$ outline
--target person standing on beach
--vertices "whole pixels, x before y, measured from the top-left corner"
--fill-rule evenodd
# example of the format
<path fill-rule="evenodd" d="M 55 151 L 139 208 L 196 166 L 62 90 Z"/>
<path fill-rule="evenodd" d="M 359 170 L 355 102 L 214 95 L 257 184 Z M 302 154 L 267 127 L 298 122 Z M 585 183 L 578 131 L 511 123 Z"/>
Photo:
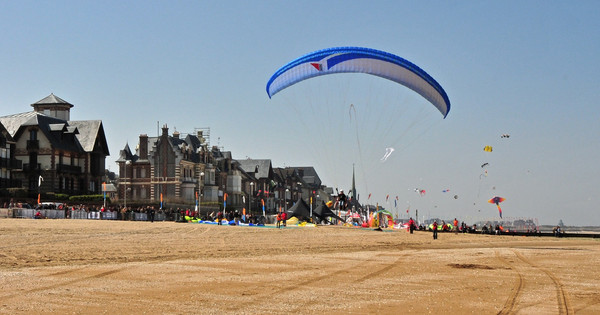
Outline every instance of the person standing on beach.
<path fill-rule="evenodd" d="M 281 213 L 281 218 L 283 226 L 284 227 L 286 227 L 287 214 L 285 211 Z"/>
<path fill-rule="evenodd" d="M 455 234 L 459 233 L 458 232 L 458 220 L 455 218 L 453 222 L 453 226 Z"/>
<path fill-rule="evenodd" d="M 223 214 L 220 210 L 217 215 L 217 217 L 218 225 L 222 225 L 223 215 Z"/>
<path fill-rule="evenodd" d="M 151 223 L 153 223 L 154 222 L 155 212 L 154 206 L 150 207 L 150 208 L 148 212 Z"/>
<path fill-rule="evenodd" d="M 410 234 L 413 234 L 413 232 L 415 228 L 415 223 L 411 216 L 408 223 L 409 225 Z"/>
<path fill-rule="evenodd" d="M 277 228 L 280 228 L 281 224 L 281 213 L 277 213 L 276 218 L 277 223 L 276 224 Z"/>
<path fill-rule="evenodd" d="M 436 240 L 437 240 L 438 234 L 438 226 L 437 221 L 434 221 L 433 226 L 433 239 Z"/>

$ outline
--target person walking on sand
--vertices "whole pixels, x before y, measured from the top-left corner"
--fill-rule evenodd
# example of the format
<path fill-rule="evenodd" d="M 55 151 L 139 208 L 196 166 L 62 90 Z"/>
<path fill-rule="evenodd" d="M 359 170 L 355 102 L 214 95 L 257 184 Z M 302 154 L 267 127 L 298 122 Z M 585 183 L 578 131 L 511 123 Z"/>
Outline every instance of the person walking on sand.
<path fill-rule="evenodd" d="M 283 226 L 284 227 L 286 227 L 287 214 L 286 212 L 282 212 L 281 214 L 281 218 Z"/>
<path fill-rule="evenodd" d="M 223 214 L 220 210 L 217 215 L 217 217 L 218 225 L 222 225 L 223 215 Z"/>
<path fill-rule="evenodd" d="M 280 228 L 281 224 L 281 213 L 277 213 L 276 218 L 277 223 L 276 224 L 277 228 Z"/>
<path fill-rule="evenodd" d="M 438 226 L 437 221 L 434 221 L 433 226 L 433 239 L 436 240 L 437 240 L 438 234 Z"/>

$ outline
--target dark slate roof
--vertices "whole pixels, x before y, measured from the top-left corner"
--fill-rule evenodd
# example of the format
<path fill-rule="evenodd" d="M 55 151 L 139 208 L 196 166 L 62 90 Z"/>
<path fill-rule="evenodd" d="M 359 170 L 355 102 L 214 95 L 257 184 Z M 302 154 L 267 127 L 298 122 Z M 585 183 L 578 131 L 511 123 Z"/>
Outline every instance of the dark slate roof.
<path fill-rule="evenodd" d="M 4 125 L 0 122 L 0 133 L 2 133 L 5 137 L 8 142 L 14 142 L 14 140 L 12 136 L 10 134 L 6 129 Z"/>
<path fill-rule="evenodd" d="M 129 146 L 127 142 L 123 150 L 120 150 L 119 157 L 115 162 L 124 162 L 128 160 L 135 161 L 138 159 L 137 155 L 133 155 Z"/>
<path fill-rule="evenodd" d="M 60 104 L 69 105 L 69 107 L 75 106 L 71 104 L 64 100 L 59 97 L 58 97 L 51 93 L 50 95 L 35 103 L 31 104 L 32 107 L 35 107 L 35 105 L 55 104 Z"/>
<path fill-rule="evenodd" d="M 41 114 L 33 111 L 21 113 L 0 117 L 0 122 L 5 126 L 6 130 L 10 133 L 13 138 L 21 126 L 30 120 L 37 121 L 37 115 Z"/>
<path fill-rule="evenodd" d="M 62 136 L 67 130 L 64 126 L 67 121 L 37 113 L 34 117 L 21 125 L 22 127 L 31 126 L 38 126 L 39 130 L 45 135 L 54 149 L 76 152 L 82 152 L 83 148 L 74 136 L 71 140 Z M 64 128 L 55 129 L 62 124 Z M 20 130 L 17 135 L 21 132 Z"/>
<path fill-rule="evenodd" d="M 322 183 L 314 167 L 310 166 L 308 167 L 293 167 L 291 168 L 295 169 L 298 174 L 306 184 L 317 186 L 320 186 Z"/>
<path fill-rule="evenodd" d="M 272 168 L 271 159 L 245 159 L 243 160 L 237 160 L 240 166 L 239 167 L 247 173 L 256 173 L 255 176 L 256 179 L 269 178 L 270 172 Z"/>
<path fill-rule="evenodd" d="M 76 133 L 78 141 L 79 141 L 83 149 L 87 152 L 93 152 L 95 148 L 96 142 L 98 140 L 104 143 L 103 150 L 106 155 L 109 155 L 108 148 L 105 137 L 101 120 L 86 120 L 82 121 L 69 121 L 68 124 L 72 127 L 77 127 L 78 133 Z"/>
<path fill-rule="evenodd" d="M 199 138 L 197 136 L 188 134 L 185 139 L 186 143 L 188 143 L 188 145 L 191 145 L 194 149 L 194 151 L 197 151 L 201 146 L 201 142 Z"/>

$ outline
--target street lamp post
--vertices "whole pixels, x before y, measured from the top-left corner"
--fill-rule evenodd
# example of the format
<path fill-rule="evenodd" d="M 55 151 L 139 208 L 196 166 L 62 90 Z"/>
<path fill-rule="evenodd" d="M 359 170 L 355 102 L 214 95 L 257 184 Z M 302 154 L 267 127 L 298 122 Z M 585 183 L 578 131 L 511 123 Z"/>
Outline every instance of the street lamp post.
<path fill-rule="evenodd" d="M 250 182 L 250 187 L 249 204 L 249 211 L 251 215 L 252 213 L 252 208 L 251 210 L 252 202 L 252 196 L 254 193 L 254 182 Z"/>
<path fill-rule="evenodd" d="M 287 188 L 285 189 L 284 200 L 284 204 L 285 210 L 287 213 L 287 208 L 288 200 L 287 202 L 289 192 L 290 192 L 289 188 Z"/>
<path fill-rule="evenodd" d="M 199 175 L 198 192 L 198 214 L 201 218 L 201 206 L 202 188 L 202 177 L 204 176 L 204 172 L 200 172 Z"/>
<path fill-rule="evenodd" d="M 128 166 L 131 165 L 131 160 L 126 160 L 125 163 L 125 170 L 124 193 L 124 206 L 126 210 L 127 208 L 127 176 Z"/>

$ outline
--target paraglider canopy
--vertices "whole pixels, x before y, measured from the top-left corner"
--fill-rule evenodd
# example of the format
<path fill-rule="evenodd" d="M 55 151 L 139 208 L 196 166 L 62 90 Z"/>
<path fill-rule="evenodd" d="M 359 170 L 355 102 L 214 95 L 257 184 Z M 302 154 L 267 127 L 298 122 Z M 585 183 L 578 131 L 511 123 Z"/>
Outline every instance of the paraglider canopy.
<path fill-rule="evenodd" d="M 298 82 L 317 76 L 336 73 L 365 73 L 381 77 L 403 85 L 411 89 L 421 95 L 437 108 L 445 118 L 450 110 L 450 102 L 446 93 L 439 83 L 423 70 L 407 60 L 393 54 L 369 48 L 353 47 L 334 47 L 313 52 L 289 62 L 274 73 L 266 85 L 266 92 L 270 98 L 280 91 Z"/>

